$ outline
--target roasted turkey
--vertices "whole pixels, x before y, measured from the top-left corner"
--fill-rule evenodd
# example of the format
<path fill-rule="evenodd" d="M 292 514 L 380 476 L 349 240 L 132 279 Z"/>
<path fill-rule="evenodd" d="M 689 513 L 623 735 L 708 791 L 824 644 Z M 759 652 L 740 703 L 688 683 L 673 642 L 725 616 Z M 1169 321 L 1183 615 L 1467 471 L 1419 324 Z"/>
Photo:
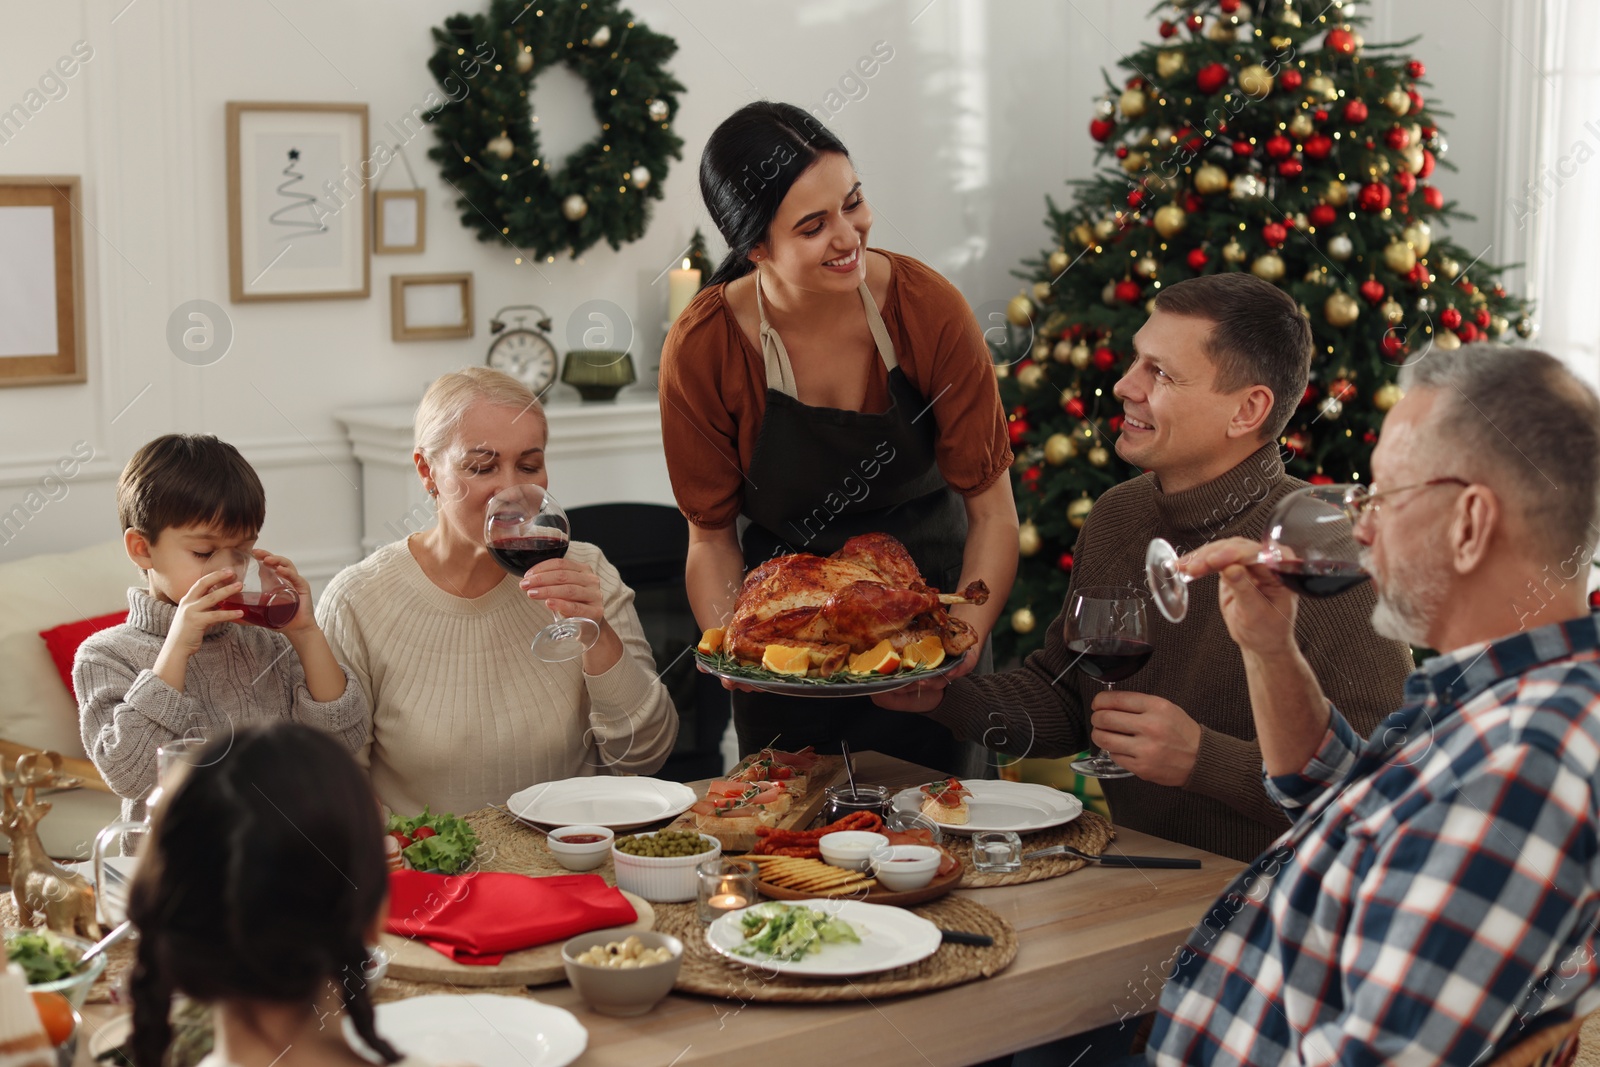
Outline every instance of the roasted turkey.
<path fill-rule="evenodd" d="M 947 603 L 985 603 L 989 592 L 983 581 L 973 581 L 959 597 L 928 588 L 908 552 L 898 540 L 886 533 L 854 536 L 829 558 L 803 553 L 775 557 L 757 566 L 745 578 L 724 637 L 725 649 L 738 660 L 760 662 L 767 644 L 807 647 L 820 674 L 827 675 L 842 668 L 849 654 L 865 652 L 887 638 L 897 651 L 920 638 L 938 636 L 948 657 L 960 656 L 976 643 L 976 633 L 969 624 L 948 614 Z"/>

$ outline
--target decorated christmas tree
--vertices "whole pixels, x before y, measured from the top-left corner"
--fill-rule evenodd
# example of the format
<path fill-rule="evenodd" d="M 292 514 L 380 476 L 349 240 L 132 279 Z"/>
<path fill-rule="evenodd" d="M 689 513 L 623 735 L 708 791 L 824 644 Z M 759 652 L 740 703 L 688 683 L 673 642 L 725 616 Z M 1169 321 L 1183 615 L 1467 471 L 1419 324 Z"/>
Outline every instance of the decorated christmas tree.
<path fill-rule="evenodd" d="M 1127 77 L 1096 101 L 1088 132 L 1099 146 L 1095 177 L 1078 182 L 1070 207 L 1047 199 L 1050 245 L 1016 273 L 1030 284 L 1007 306 L 1008 338 L 994 350 L 1016 461 L 1012 471 L 1020 523 L 1020 572 L 995 637 L 999 662 L 1035 649 L 1063 601 L 1071 574 L 1073 542 L 1100 492 L 1137 473 L 1112 448 L 1122 420 L 1111 389 L 1132 361 L 1132 341 L 1160 287 L 1209 272 L 1248 270 L 1290 292 L 1310 317 L 1315 345 L 1310 385 L 1280 443 L 1291 474 L 1315 482 L 1362 481 L 1383 415 L 1398 399 L 1397 370 L 1404 361 L 1479 339 L 1510 340 L 1533 333 L 1527 305 L 1496 284 L 1498 271 L 1447 240 L 1440 223 L 1464 215 L 1434 182 L 1446 148 L 1435 110 L 1424 97 L 1425 65 L 1403 53 L 1412 42 L 1372 46 L 1361 39 L 1362 18 L 1338 0 L 1182 0 L 1157 7 L 1160 39 L 1121 59 Z"/>

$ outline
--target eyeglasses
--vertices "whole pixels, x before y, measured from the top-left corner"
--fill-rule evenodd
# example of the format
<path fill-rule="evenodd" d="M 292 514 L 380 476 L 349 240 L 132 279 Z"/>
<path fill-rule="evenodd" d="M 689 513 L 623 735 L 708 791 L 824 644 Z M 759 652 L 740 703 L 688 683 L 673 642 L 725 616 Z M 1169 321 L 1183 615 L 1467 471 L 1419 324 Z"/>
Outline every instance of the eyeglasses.
<path fill-rule="evenodd" d="M 1443 485 L 1471 486 L 1471 482 L 1455 477 L 1442 477 L 1426 481 L 1379 492 L 1373 492 L 1367 485 L 1356 485 L 1347 491 L 1344 498 L 1344 506 L 1353 526 L 1364 517 L 1375 519 L 1381 509 L 1380 500 L 1398 493 Z"/>

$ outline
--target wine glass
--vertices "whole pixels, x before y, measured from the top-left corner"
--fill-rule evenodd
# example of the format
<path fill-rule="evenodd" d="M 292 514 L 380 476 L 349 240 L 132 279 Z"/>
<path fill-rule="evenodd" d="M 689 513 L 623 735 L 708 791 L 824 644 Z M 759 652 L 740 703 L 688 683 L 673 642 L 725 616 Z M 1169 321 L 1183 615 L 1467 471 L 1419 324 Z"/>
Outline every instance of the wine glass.
<path fill-rule="evenodd" d="M 495 494 L 488 503 L 485 524 L 485 543 L 491 554 L 508 572 L 520 577 L 540 561 L 565 557 L 570 543 L 570 522 L 564 510 L 545 488 L 532 483 L 512 486 Z M 599 626 L 588 618 L 565 618 L 552 609 L 557 621 L 539 631 L 532 643 L 532 653 L 545 662 L 565 662 L 579 657 L 594 646 L 599 636 Z"/>
<path fill-rule="evenodd" d="M 1253 562 L 1268 565 L 1288 587 L 1305 596 L 1324 597 L 1340 594 L 1370 579 L 1360 563 L 1360 546 L 1354 537 L 1354 523 L 1366 490 L 1359 485 L 1309 485 L 1290 493 L 1277 503 L 1262 537 L 1262 550 Z M 1181 622 L 1186 616 L 1188 604 L 1187 584 L 1195 578 L 1178 570 L 1178 553 L 1168 541 L 1158 537 L 1151 542 L 1146 553 L 1146 580 L 1161 612 L 1170 622 Z"/>
<path fill-rule="evenodd" d="M 1103 684 L 1108 691 L 1144 667 L 1155 650 L 1149 640 L 1145 591 L 1130 587 L 1088 587 L 1074 591 L 1065 622 L 1067 651 L 1077 654 L 1072 666 Z M 1095 755 L 1074 761 L 1070 766 L 1079 773 L 1094 778 L 1116 778 L 1132 776 L 1132 772 L 1120 766 L 1102 746 Z"/>
<path fill-rule="evenodd" d="M 241 548 L 221 550 L 213 558 L 214 564 L 232 569 L 242 588 L 219 603 L 218 610 L 236 610 L 244 613 L 238 623 L 280 629 L 293 621 L 299 611 L 300 597 L 293 583 L 273 568 L 262 564 L 252 553 Z"/>

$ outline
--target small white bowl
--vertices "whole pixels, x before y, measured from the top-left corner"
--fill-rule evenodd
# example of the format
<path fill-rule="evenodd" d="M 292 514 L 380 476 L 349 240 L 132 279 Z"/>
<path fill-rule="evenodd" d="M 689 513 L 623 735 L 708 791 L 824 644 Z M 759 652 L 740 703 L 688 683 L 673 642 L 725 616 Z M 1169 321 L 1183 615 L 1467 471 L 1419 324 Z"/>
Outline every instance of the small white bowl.
<path fill-rule="evenodd" d="M 942 859 L 940 850 L 922 845 L 896 845 L 875 849 L 869 858 L 878 882 L 890 891 L 901 892 L 924 888 L 933 880 Z"/>
<path fill-rule="evenodd" d="M 595 825 L 571 825 L 550 831 L 546 840 L 548 849 L 562 866 L 573 871 L 589 871 L 601 866 L 609 856 L 614 842 L 614 834 L 609 828 Z M 571 843 L 566 838 L 598 834 L 599 840 L 591 842 Z"/>
<path fill-rule="evenodd" d="M 874 850 L 887 845 L 887 838 L 878 833 L 858 831 L 840 831 L 827 834 L 821 837 L 818 844 L 823 860 L 830 865 L 851 870 L 864 871 Z"/>
<path fill-rule="evenodd" d="M 706 850 L 691 856 L 657 857 L 639 856 L 617 850 L 613 842 L 611 853 L 618 887 L 655 903 L 691 901 L 697 897 L 697 867 L 699 863 L 721 855 L 721 842 L 716 838 L 701 834 Z M 634 835 L 639 837 L 652 836 L 652 832 Z"/>
<path fill-rule="evenodd" d="M 682 964 L 683 944 L 678 938 L 659 932 L 634 932 L 646 948 L 666 947 L 673 953 L 673 958 L 664 963 L 632 968 L 611 968 L 578 963 L 575 958 L 591 947 L 624 938 L 615 931 L 602 931 L 577 936 L 565 943 L 562 952 L 563 963 L 569 982 L 582 998 L 598 1013 L 615 1016 L 635 1016 L 647 1013 L 673 988 Z"/>

